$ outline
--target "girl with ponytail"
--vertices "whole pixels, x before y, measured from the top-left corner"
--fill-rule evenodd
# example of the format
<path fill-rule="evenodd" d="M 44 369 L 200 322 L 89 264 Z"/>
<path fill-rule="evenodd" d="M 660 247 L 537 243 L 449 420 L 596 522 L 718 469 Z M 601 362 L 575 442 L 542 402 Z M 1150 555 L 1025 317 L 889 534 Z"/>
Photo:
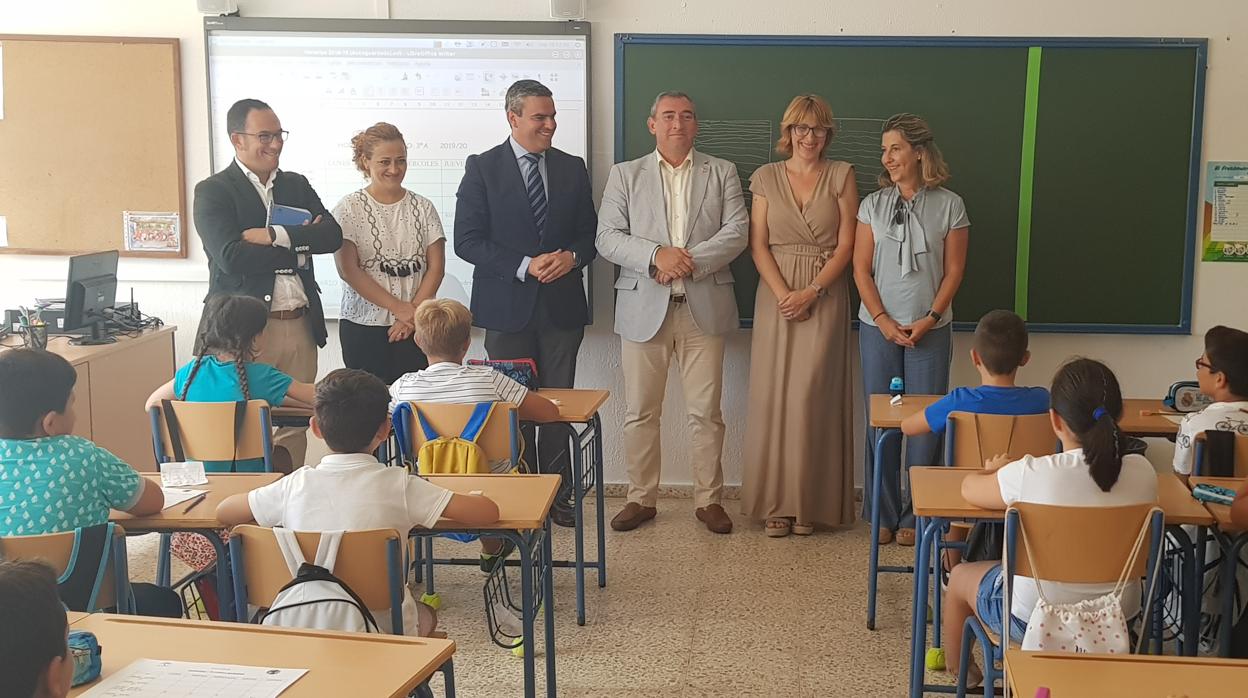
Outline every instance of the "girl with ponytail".
<path fill-rule="evenodd" d="M 1127 453 L 1117 422 L 1124 408 L 1119 383 L 1109 367 L 1098 361 L 1077 357 L 1059 368 L 1051 385 L 1050 421 L 1063 449 L 1060 453 L 1008 462 L 1004 454 L 986 461 L 984 470 L 963 480 L 962 494 L 969 503 L 985 509 L 1004 510 L 1017 501 L 1071 507 L 1113 507 L 1157 502 L 1157 475 L 1151 463 L 1141 455 Z M 961 563 L 950 572 L 943 625 L 946 647 L 960 647 L 965 620 L 973 613 L 994 633 L 1002 633 L 1002 593 L 1004 581 L 1000 562 Z M 1020 643 L 1038 598 L 1037 580 L 1015 575 L 1011 605 L 1010 636 Z M 1055 603 L 1074 603 L 1111 593 L 1115 585 L 1045 582 L 1045 597 Z M 1128 620 L 1139 612 L 1140 585 L 1128 585 L 1121 601 Z M 949 671 L 958 672 L 958 658 L 954 652 L 946 658 Z M 968 667 L 968 682 L 983 677 L 977 666 Z"/>
<path fill-rule="evenodd" d="M 254 362 L 257 342 L 267 323 L 268 307 L 259 300 L 248 296 L 222 294 L 209 297 L 196 343 L 198 355 L 176 372 L 174 379 L 159 388 L 149 397 L 147 407 L 159 406 L 164 399 L 197 402 L 232 402 L 242 400 L 263 399 L 273 406 L 310 406 L 314 395 L 314 385 L 299 382 L 271 366 Z M 288 472 L 291 466 L 289 454 L 280 447 L 275 447 L 273 457 L 275 468 Z M 263 460 L 239 460 L 234 467 L 238 472 L 257 472 L 263 470 Z M 231 462 L 205 462 L 205 470 L 212 472 L 229 471 Z"/>

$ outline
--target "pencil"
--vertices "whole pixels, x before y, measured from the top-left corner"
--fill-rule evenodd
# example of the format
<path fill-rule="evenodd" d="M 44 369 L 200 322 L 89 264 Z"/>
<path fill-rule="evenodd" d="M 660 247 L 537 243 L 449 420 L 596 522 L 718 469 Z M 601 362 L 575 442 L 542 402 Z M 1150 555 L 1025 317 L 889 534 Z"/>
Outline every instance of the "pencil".
<path fill-rule="evenodd" d="M 184 508 L 182 512 L 183 514 L 187 513 L 199 503 L 207 497 L 207 493 L 205 492 L 198 495 Z"/>

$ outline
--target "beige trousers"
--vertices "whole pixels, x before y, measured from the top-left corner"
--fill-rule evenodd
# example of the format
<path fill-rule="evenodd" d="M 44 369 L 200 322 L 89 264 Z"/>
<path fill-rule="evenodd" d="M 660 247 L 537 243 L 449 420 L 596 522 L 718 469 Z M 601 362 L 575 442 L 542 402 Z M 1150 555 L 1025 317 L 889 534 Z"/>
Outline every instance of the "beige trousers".
<path fill-rule="evenodd" d="M 670 362 L 674 355 L 679 369 L 688 418 L 695 505 L 699 508 L 720 503 L 723 482 L 721 456 L 725 430 L 721 408 L 724 337 L 704 334 L 697 326 L 687 304 L 669 304 L 666 318 L 655 336 L 647 342 L 622 341 L 622 365 L 624 376 L 626 407 L 624 430 L 627 469 L 630 481 L 628 500 L 647 507 L 656 506 L 662 463 L 660 420 Z"/>
<path fill-rule="evenodd" d="M 315 383 L 317 371 L 317 347 L 308 328 L 309 316 L 297 319 L 284 320 L 270 318 L 258 341 L 256 361 L 274 366 L 297 381 L 307 383 Z M 296 469 L 306 464 L 307 442 L 306 427 L 284 427 L 276 430 L 273 441 L 274 447 L 282 447 L 290 453 L 292 465 Z"/>

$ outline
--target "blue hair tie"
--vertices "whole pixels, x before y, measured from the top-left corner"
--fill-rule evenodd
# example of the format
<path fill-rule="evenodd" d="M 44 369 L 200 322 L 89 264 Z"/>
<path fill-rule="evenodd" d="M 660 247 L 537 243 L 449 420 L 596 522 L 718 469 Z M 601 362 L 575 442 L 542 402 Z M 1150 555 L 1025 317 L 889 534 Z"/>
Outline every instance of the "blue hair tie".
<path fill-rule="evenodd" d="M 1103 407 L 1097 407 L 1093 412 L 1093 417 L 1094 421 L 1098 421 L 1107 415 L 1107 410 Z"/>

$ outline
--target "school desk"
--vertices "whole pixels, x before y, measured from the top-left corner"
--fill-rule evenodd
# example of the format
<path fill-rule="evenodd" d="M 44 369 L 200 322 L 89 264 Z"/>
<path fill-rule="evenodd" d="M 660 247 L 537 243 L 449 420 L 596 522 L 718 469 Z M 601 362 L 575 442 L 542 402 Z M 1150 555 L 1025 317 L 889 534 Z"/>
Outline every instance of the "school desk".
<path fill-rule="evenodd" d="M 891 396 L 887 394 L 874 394 L 870 396 L 869 425 L 876 430 L 873 469 L 864 494 L 871 503 L 870 519 L 871 529 L 869 546 L 867 628 L 874 630 L 875 624 L 879 573 L 912 573 L 914 568 L 904 565 L 879 566 L 879 498 L 876 494 L 881 486 L 882 467 L 901 467 L 900 462 L 885 466 L 885 452 L 890 446 L 900 459 L 902 438 L 900 426 L 904 419 L 923 410 L 943 396 L 936 395 L 904 394 L 900 405 L 890 404 Z M 1161 415 L 1142 416 L 1142 412 L 1153 412 L 1164 410 L 1160 399 L 1124 399 L 1123 415 L 1119 422 L 1120 429 L 1127 435 L 1143 437 L 1169 436 L 1178 432 L 1178 425 Z"/>
<path fill-rule="evenodd" d="M 67 336 L 51 335 L 47 347 L 48 351 L 63 356 L 73 367 L 78 376 L 74 388 L 76 420 L 74 434 L 89 439 L 138 469 L 150 471 L 156 469 L 145 403 L 148 397 L 156 388 L 168 381 L 175 371 L 174 344 L 175 327 L 166 326 L 145 331 L 134 337 L 118 336 L 115 343 L 92 346 L 71 345 Z M 0 352 L 11 347 L 0 344 Z"/>
<path fill-rule="evenodd" d="M 506 564 L 497 565 L 485 584 L 487 609 L 497 602 L 521 613 L 524 672 L 524 689 L 526 698 L 536 698 L 536 672 L 534 630 L 537 608 L 543 608 L 546 691 L 548 698 L 556 698 L 553 580 L 552 576 L 549 511 L 558 490 L 560 477 L 554 474 L 492 474 L 488 475 L 440 475 L 427 477 L 430 482 L 460 494 L 478 492 L 496 502 L 500 511 L 500 519 L 493 524 L 471 527 L 443 518 L 431 529 L 412 529 L 411 536 L 427 537 L 445 533 L 467 533 L 508 539 L 516 545 L 521 576 L 521 607 L 517 609 L 510 601 L 507 589 Z M 492 639 L 501 646 L 508 646 L 492 614 L 486 613 Z M 431 574 L 433 559 L 426 559 L 426 574 Z"/>
<path fill-rule="evenodd" d="M 598 586 L 603 589 L 606 585 L 605 502 L 602 488 L 604 463 L 602 426 L 598 411 L 610 396 L 609 391 L 594 389 L 544 389 L 537 392 L 542 396 L 556 401 L 561 416 L 557 423 L 543 425 L 544 429 L 561 428 L 566 430 L 571 458 L 571 471 L 574 477 L 575 560 L 571 563 L 564 560 L 553 561 L 555 567 L 575 566 L 576 588 L 577 623 L 583 626 L 586 621 L 584 576 L 586 566 L 598 570 Z M 596 504 L 597 560 L 586 562 L 585 557 L 583 504 L 591 489 L 595 490 Z"/>
<path fill-rule="evenodd" d="M 1242 530 L 1232 524 L 1230 518 L 1230 505 L 1205 503 L 1205 507 L 1213 517 L 1215 523 L 1212 532 L 1222 551 L 1220 588 L 1221 592 L 1221 626 L 1219 632 L 1219 654 L 1224 657 L 1229 655 L 1232 630 L 1232 619 L 1234 615 L 1234 597 L 1236 570 L 1241 552 L 1248 544 L 1248 530 Z M 1207 484 L 1230 488 L 1238 493 L 1245 484 L 1245 478 L 1227 478 L 1194 476 L 1189 479 L 1189 485 L 1194 488 L 1198 484 Z"/>
<path fill-rule="evenodd" d="M 1072 698 L 1082 696 L 1132 696 L 1140 698 L 1223 698 L 1242 691 L 1248 670 L 1248 663 L 1234 660 L 1144 655 L 1119 655 L 1033 652 L 1011 649 L 1005 653 L 1005 672 L 1013 694 L 1021 698 L 1032 698 L 1041 686 L 1049 689 L 1051 698 Z"/>
<path fill-rule="evenodd" d="M 141 658 L 301 669 L 308 671 L 280 695 L 284 698 L 339 696 L 386 696 L 404 698 L 451 657 L 456 647 L 452 641 L 444 639 L 292 629 L 222 622 L 148 618 L 97 613 L 74 622 L 73 629 L 93 631 L 102 646 L 102 676 L 108 676 Z M 95 682 L 71 690 L 70 697 L 81 695 L 95 686 Z"/>
<path fill-rule="evenodd" d="M 246 493 L 277 481 L 283 475 L 279 473 L 223 473 L 206 475 L 210 484 L 194 486 L 190 488 L 207 490 L 207 496 L 187 512 L 190 501 L 172 506 L 152 515 L 137 517 L 124 512 L 112 511 L 110 521 L 120 524 L 130 533 L 162 533 L 185 532 L 202 534 L 212 545 L 217 555 L 216 573 L 220 612 L 223 620 L 233 620 L 232 583 L 226 546 L 217 534 L 218 530 L 226 527 L 216 517 L 217 506 L 225 499 L 233 494 Z M 158 557 L 157 583 L 163 586 L 170 586 L 169 558 L 161 553 Z M 160 477 L 157 473 L 144 476 L 159 485 Z"/>
<path fill-rule="evenodd" d="M 949 687 L 925 686 L 926 610 L 929 600 L 929 577 L 934 559 L 933 550 L 937 534 L 943 524 L 949 521 L 1004 521 L 1005 511 L 980 509 L 967 502 L 961 492 L 962 480 L 981 470 L 976 468 L 966 468 L 915 466 L 910 469 L 911 490 L 916 521 L 915 570 L 913 592 L 910 696 L 918 698 L 926 691 L 940 691 Z M 1182 523 L 1208 528 L 1214 518 L 1196 506 L 1178 478 L 1171 472 L 1158 473 L 1158 504 L 1162 510 L 1168 532 L 1174 536 Z M 1195 554 L 1188 537 L 1184 534 L 1182 571 L 1185 618 L 1196 618 L 1200 591 Z M 932 602 L 934 647 L 940 647 L 941 599 L 937 592 Z M 1191 654 L 1196 650 L 1198 626 L 1195 622 L 1184 626 L 1184 649 Z"/>

